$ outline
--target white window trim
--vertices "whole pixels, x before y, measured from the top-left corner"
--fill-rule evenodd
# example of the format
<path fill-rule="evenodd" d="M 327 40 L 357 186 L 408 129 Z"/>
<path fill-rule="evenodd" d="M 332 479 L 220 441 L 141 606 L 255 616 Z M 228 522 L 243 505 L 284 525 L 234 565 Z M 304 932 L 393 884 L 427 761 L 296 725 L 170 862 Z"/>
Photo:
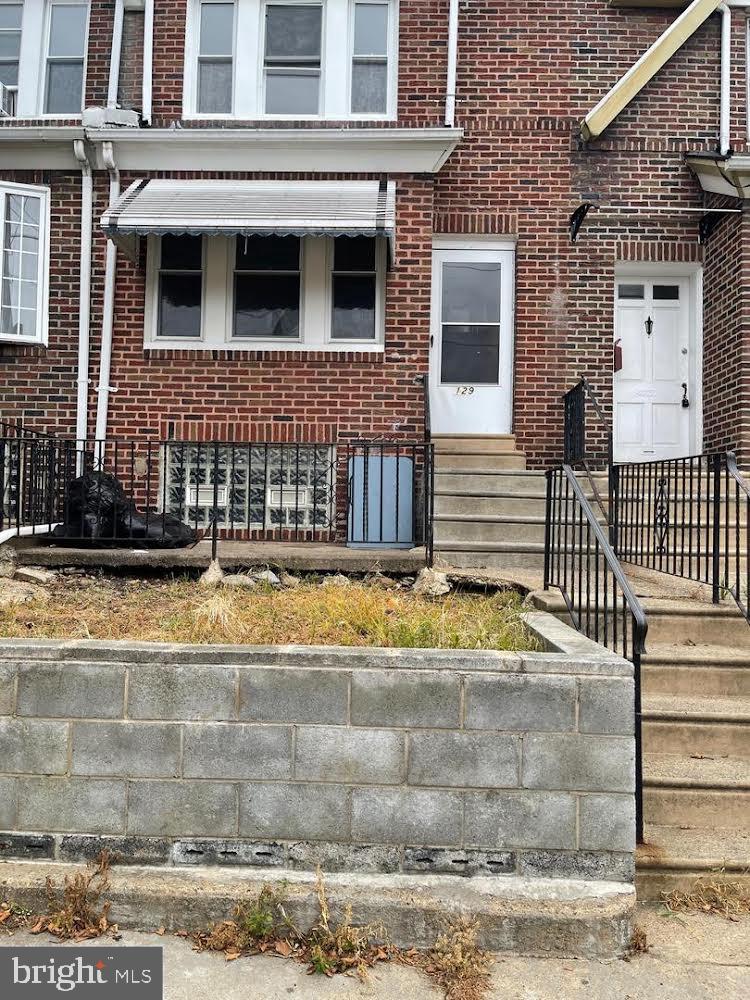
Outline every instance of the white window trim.
<path fill-rule="evenodd" d="M 35 118 L 52 121 L 71 120 L 81 120 L 85 98 L 88 58 L 88 42 L 91 8 L 86 2 L 87 12 L 86 37 L 84 43 L 83 74 L 83 87 L 80 113 L 50 114 L 44 112 L 44 103 L 46 84 L 47 57 L 52 6 L 71 4 L 78 5 L 86 0 L 24 0 L 23 8 L 21 45 L 19 59 L 19 73 L 16 118 Z"/>
<path fill-rule="evenodd" d="M 345 340 L 332 338 L 332 271 L 334 242 L 332 238 L 303 237 L 301 257 L 300 324 L 299 337 L 270 339 L 233 337 L 235 238 L 204 237 L 204 265 L 200 338 L 166 338 L 158 336 L 160 236 L 148 237 L 147 252 L 144 348 L 189 351 L 274 351 L 307 353 L 318 351 L 341 353 L 359 352 L 376 354 L 384 352 L 387 257 L 387 239 L 379 239 L 376 248 L 376 335 L 374 340 Z"/>
<path fill-rule="evenodd" d="M 399 0 L 381 0 L 389 6 L 388 98 L 386 113 L 371 114 L 351 112 L 351 89 L 354 22 L 354 0 L 235 0 L 235 36 L 233 62 L 233 76 L 232 113 L 198 113 L 197 108 L 198 86 L 198 66 L 201 0 L 189 0 L 188 4 L 183 82 L 183 120 L 307 121 L 341 120 L 356 121 L 397 121 Z M 323 21 L 321 51 L 321 112 L 315 115 L 289 114 L 266 114 L 263 109 L 265 100 L 264 73 L 264 12 L 267 2 L 323 5 Z M 237 59 L 238 48 L 242 53 L 242 59 Z M 347 40 L 346 46 L 341 44 L 342 37 Z M 238 46 L 241 37 L 243 44 Z"/>
<path fill-rule="evenodd" d="M 39 255 L 37 277 L 37 333 L 33 338 L 0 333 L 0 342 L 14 344 L 32 344 L 48 346 L 49 269 L 50 213 L 50 190 L 45 187 L 3 182 L 0 185 L 0 253 L 4 247 L 5 203 L 5 194 L 15 194 L 39 197 L 40 201 L 40 214 Z M 3 273 L 3 263 L 0 258 L 0 280 Z"/>

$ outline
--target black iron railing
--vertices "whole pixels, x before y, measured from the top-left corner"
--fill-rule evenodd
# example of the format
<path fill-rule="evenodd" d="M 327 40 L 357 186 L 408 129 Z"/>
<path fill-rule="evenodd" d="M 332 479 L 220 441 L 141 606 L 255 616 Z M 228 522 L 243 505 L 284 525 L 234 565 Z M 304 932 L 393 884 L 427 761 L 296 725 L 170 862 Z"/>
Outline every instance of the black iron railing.
<path fill-rule="evenodd" d="M 578 383 L 564 395 L 564 426 L 563 461 L 570 466 L 584 471 L 587 475 L 592 492 L 605 519 L 610 520 L 610 505 L 613 438 L 611 426 L 592 386 L 584 376 L 580 376 Z M 607 470 L 607 497 L 603 496 L 595 475 L 596 470 Z M 595 415 L 597 424 L 597 433 L 591 433 L 587 416 L 590 411 Z"/>
<path fill-rule="evenodd" d="M 59 541 L 157 544 L 179 537 L 178 524 L 187 525 L 196 534 L 211 537 L 215 555 L 218 538 L 299 542 L 340 542 L 368 548 L 425 546 L 426 559 L 431 565 L 434 476 L 432 444 L 425 441 L 347 441 L 311 443 L 150 441 L 138 440 L 78 441 L 32 435 L 15 426 L 0 441 L 0 529 L 25 527 L 40 535 L 54 530 Z"/>
<path fill-rule="evenodd" d="M 671 460 L 614 465 L 613 490 L 613 528 L 617 553 L 623 561 L 709 585 L 715 603 L 730 595 L 750 622 L 748 592 L 750 588 L 750 488 L 739 472 L 733 453 L 714 453 Z"/>
<path fill-rule="evenodd" d="M 547 490 L 545 542 L 544 588 L 557 587 L 561 593 L 573 624 L 583 634 L 631 661 L 634 668 L 635 699 L 636 789 L 636 816 L 638 840 L 642 842 L 643 832 L 641 742 L 641 657 L 645 650 L 647 620 L 643 607 L 629 584 L 607 535 L 585 495 L 571 465 L 567 463 L 547 472 Z"/>

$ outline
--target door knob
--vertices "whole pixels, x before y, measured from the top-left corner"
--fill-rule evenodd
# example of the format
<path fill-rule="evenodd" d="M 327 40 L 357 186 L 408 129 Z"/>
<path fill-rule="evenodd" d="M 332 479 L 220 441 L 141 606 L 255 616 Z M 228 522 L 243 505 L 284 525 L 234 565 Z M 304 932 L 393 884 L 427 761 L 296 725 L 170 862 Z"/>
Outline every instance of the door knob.
<path fill-rule="evenodd" d="M 683 396 L 681 403 L 682 408 L 686 409 L 689 408 L 690 404 L 687 393 L 688 389 L 687 383 L 682 383 Z"/>

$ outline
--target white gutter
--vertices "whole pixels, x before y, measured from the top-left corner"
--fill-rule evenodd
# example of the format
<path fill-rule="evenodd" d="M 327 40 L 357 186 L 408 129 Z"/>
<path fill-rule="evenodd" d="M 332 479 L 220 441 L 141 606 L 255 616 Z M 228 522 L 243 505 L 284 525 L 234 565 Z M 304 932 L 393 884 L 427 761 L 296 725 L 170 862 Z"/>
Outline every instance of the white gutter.
<path fill-rule="evenodd" d="M 97 458 L 100 465 L 103 459 L 104 445 L 107 434 L 107 427 L 109 395 L 112 390 L 110 383 L 111 364 L 114 318 L 114 307 L 117 255 L 117 248 L 112 240 L 108 238 L 106 253 L 99 377 L 97 388 L 97 401 L 95 439 L 99 450 Z M 102 145 L 102 159 L 109 173 L 109 207 L 113 206 L 120 197 L 120 175 L 114 160 L 112 144 L 105 141 Z"/>
<path fill-rule="evenodd" d="M 154 16 L 154 0 L 145 0 L 144 17 L 143 73 L 142 86 L 142 118 L 143 122 L 150 125 L 152 117 L 152 86 L 153 64 L 153 38 Z"/>
<path fill-rule="evenodd" d="M 731 145 L 730 132 L 731 102 L 731 11 L 726 3 L 721 3 L 718 9 L 722 14 L 721 31 L 720 101 L 719 151 L 722 156 L 728 154 Z"/>
<path fill-rule="evenodd" d="M 458 39 L 459 11 L 459 0 L 450 0 L 448 35 L 448 53 L 445 116 L 445 125 L 453 128 L 455 121 L 457 73 Z"/>
<path fill-rule="evenodd" d="M 107 108 L 116 108 L 117 104 L 119 77 L 120 70 L 124 15 L 124 0 L 115 0 L 114 19 L 108 84 L 107 103 Z"/>
<path fill-rule="evenodd" d="M 93 218 L 93 182 L 91 166 L 88 160 L 84 142 L 78 139 L 74 143 L 74 154 L 80 164 L 81 174 L 81 237 L 80 260 L 78 350 L 76 425 L 76 441 L 85 441 L 87 435 L 88 419 L 89 366 L 90 352 L 90 298 Z"/>

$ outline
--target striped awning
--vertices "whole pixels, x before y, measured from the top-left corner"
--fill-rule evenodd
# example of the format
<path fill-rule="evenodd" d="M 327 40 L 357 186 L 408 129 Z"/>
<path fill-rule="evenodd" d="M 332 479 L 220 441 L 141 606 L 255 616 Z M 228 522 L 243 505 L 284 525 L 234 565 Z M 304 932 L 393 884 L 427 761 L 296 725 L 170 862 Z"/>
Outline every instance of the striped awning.
<path fill-rule="evenodd" d="M 153 235 L 221 235 L 380 236 L 388 238 L 392 255 L 395 232 L 395 183 L 386 181 L 257 181 L 142 179 L 134 182 L 102 216 L 101 225 L 107 235 L 133 255 L 137 236 Z"/>

